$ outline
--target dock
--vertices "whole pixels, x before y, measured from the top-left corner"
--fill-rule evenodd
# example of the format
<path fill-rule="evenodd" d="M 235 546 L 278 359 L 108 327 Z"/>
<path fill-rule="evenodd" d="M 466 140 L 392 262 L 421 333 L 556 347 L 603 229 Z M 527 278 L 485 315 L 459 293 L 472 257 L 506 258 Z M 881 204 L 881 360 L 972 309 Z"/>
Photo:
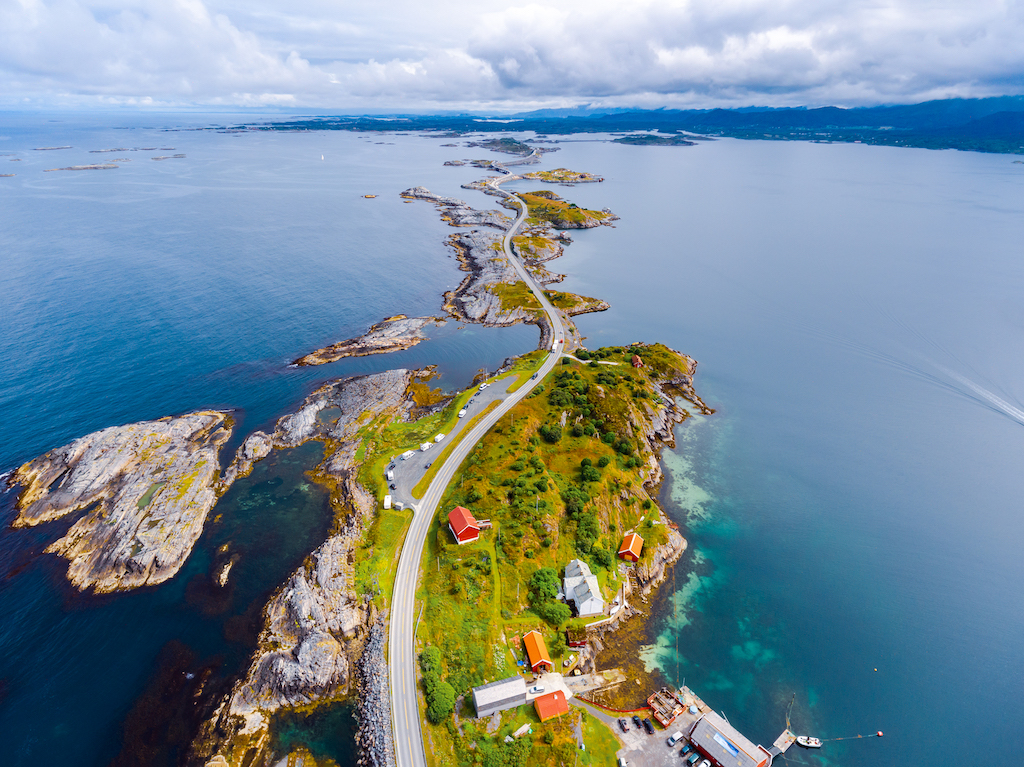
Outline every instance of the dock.
<path fill-rule="evenodd" d="M 795 741 L 797 736 L 787 728 L 774 742 L 772 746 L 769 750 L 773 758 L 785 753 L 791 747 Z"/>

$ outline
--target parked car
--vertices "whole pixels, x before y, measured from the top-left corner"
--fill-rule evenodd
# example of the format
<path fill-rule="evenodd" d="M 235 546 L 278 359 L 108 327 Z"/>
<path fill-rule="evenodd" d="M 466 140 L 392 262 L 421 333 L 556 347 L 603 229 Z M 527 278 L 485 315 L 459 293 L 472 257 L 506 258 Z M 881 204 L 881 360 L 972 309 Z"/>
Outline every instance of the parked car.
<path fill-rule="evenodd" d="M 697 763 L 701 758 L 700 752 L 695 752 L 689 756 L 686 760 L 687 765 L 691 767 Z"/>
<path fill-rule="evenodd" d="M 679 731 L 675 731 L 667 740 L 667 745 L 670 747 L 674 746 L 675 744 L 683 739 L 683 734 Z"/>
<path fill-rule="evenodd" d="M 541 685 L 536 685 L 529 689 L 530 694 L 534 694 L 535 695 L 543 693 L 545 688 Z"/>
<path fill-rule="evenodd" d="M 648 735 L 654 735 L 654 728 L 652 723 L 649 718 L 643 718 L 643 726 Z"/>
<path fill-rule="evenodd" d="M 617 767 L 628 767 L 628 764 L 624 757 L 619 757 L 617 761 Z"/>
<path fill-rule="evenodd" d="M 684 757 L 691 752 L 693 748 L 692 744 L 688 743 L 682 747 L 680 752 L 680 756 Z"/>
<path fill-rule="evenodd" d="M 625 732 L 629 731 L 629 726 L 627 720 L 624 718 L 619 718 L 618 721 L 619 726 L 622 732 Z"/>
<path fill-rule="evenodd" d="M 394 483 L 391 483 L 389 486 L 390 489 L 395 490 L 397 487 L 398 486 Z"/>
<path fill-rule="evenodd" d="M 640 717 L 637 715 L 633 715 L 632 720 L 636 728 L 639 729 L 641 728 L 642 724 Z"/>
<path fill-rule="evenodd" d="M 710 763 L 709 760 L 705 759 L 701 762 L 700 761 L 699 767 L 710 767 Z"/>

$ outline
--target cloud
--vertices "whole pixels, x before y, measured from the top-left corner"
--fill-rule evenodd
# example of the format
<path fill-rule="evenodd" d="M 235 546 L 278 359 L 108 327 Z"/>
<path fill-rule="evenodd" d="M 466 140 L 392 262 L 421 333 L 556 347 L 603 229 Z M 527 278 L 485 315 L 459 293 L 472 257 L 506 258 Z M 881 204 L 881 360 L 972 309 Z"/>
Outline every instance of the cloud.
<path fill-rule="evenodd" d="M 1024 91 L 1024 2 L 1020 0 L 974 0 L 970 3 L 911 0 L 690 0 L 683 2 L 566 0 L 556 3 L 506 3 L 494 12 L 481 12 L 479 2 L 453 0 L 441 6 L 403 0 L 371 4 L 337 0 L 235 0 L 0 0 L 0 91 L 7 99 L 30 98 L 38 102 L 97 99 L 170 104 L 277 104 L 331 108 L 503 108 L 588 102 L 608 105 L 851 104 L 913 101 L 948 95 L 989 95 Z"/>

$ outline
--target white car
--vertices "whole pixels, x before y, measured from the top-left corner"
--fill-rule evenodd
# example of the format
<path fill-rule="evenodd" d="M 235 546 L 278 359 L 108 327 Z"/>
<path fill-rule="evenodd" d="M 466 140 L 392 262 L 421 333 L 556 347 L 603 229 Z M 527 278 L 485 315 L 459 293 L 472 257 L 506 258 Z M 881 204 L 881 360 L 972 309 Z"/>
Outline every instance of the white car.
<path fill-rule="evenodd" d="M 458 412 L 458 418 L 462 418 L 466 415 L 467 411 L 464 407 L 463 409 Z"/>
<path fill-rule="evenodd" d="M 541 685 L 537 685 L 529 689 L 530 694 L 534 694 L 534 695 L 543 693 L 545 688 Z"/>

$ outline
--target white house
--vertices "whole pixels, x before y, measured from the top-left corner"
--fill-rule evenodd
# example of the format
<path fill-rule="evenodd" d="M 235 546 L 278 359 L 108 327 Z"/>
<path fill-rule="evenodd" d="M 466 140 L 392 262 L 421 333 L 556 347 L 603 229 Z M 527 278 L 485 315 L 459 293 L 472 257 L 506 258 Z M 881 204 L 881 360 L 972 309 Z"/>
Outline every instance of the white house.
<path fill-rule="evenodd" d="M 575 606 L 577 614 L 581 617 L 589 617 L 604 614 L 604 602 L 601 595 L 597 577 L 593 575 L 588 565 L 579 559 L 574 559 L 566 565 L 563 589 L 566 600 Z"/>

